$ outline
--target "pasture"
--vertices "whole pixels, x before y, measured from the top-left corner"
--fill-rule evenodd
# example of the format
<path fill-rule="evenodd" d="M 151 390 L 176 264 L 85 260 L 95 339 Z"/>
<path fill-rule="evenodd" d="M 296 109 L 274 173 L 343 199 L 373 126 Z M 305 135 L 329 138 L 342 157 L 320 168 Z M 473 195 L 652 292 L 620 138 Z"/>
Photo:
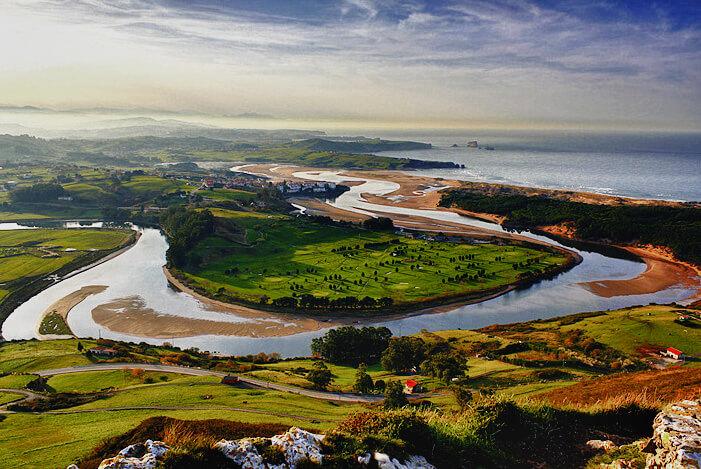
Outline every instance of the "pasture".
<path fill-rule="evenodd" d="M 129 230 L 97 229 L 34 229 L 30 230 L 12 230 L 0 231 L 0 284 L 4 284 L 0 294 L 0 300 L 28 279 L 47 275 L 89 254 L 99 251 L 114 249 L 128 242 L 133 233 Z"/>
<path fill-rule="evenodd" d="M 308 295 L 331 300 L 346 297 L 391 298 L 396 306 L 463 296 L 477 295 L 488 290 L 493 291 L 513 283 L 524 275 L 550 271 L 563 264 L 567 258 L 562 254 L 522 246 L 442 242 L 399 236 L 392 233 L 368 231 L 350 227 L 329 226 L 277 215 L 237 213 L 219 210 L 214 215 L 233 218 L 245 231 L 245 246 L 212 236 L 199 243 L 196 251 L 203 261 L 200 267 L 184 272 L 190 284 L 200 287 L 214 295 L 223 294 L 245 301 L 258 303 L 261 298 L 275 299 L 285 297 Z"/>

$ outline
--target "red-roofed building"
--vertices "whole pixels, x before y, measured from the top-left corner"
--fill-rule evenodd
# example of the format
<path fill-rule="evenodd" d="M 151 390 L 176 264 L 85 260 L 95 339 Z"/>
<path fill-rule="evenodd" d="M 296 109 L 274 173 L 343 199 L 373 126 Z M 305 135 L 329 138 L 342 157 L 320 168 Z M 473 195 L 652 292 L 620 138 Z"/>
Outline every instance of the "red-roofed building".
<path fill-rule="evenodd" d="M 410 379 L 405 382 L 404 391 L 407 394 L 412 394 L 416 392 L 421 392 L 421 386 L 416 380 Z"/>
<path fill-rule="evenodd" d="M 89 349 L 88 351 L 91 355 L 103 357 L 113 357 L 117 355 L 118 351 L 114 349 L 100 346 L 96 346 Z"/>
<path fill-rule="evenodd" d="M 673 347 L 668 347 L 663 353 L 663 355 L 665 355 L 676 360 L 683 359 L 684 355 L 682 351 Z"/>

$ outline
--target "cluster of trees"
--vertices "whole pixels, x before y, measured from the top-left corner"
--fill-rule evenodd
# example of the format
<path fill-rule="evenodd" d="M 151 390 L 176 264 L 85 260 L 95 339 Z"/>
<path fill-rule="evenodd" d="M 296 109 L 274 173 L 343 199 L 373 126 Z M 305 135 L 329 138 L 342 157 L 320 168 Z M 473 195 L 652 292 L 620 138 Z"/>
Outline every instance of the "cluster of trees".
<path fill-rule="evenodd" d="M 58 197 L 65 197 L 70 195 L 60 184 L 52 183 L 38 183 L 28 187 L 19 188 L 11 192 L 10 198 L 13 203 L 38 203 L 55 202 Z"/>
<path fill-rule="evenodd" d="M 461 352 L 453 349 L 445 342 L 427 343 L 419 337 L 405 336 L 392 338 L 387 348 L 381 355 L 381 364 L 384 369 L 398 373 L 404 373 L 416 369 L 420 369 L 422 373 L 439 379 L 446 383 L 450 383 L 455 378 L 465 378 L 467 359 Z"/>
<path fill-rule="evenodd" d="M 393 299 L 389 297 L 374 298 L 367 296 L 360 298 L 352 296 L 348 296 L 332 299 L 325 297 L 319 297 L 309 294 L 303 294 L 298 297 L 281 297 L 273 299 L 271 303 L 276 307 L 289 309 L 293 308 L 310 309 L 310 310 L 319 309 L 354 310 L 374 310 L 388 308 L 393 305 Z"/>
<path fill-rule="evenodd" d="M 505 224 L 516 228 L 521 227 L 527 228 L 566 222 L 572 223 L 579 238 L 594 241 L 606 240 L 618 243 L 638 242 L 648 244 L 667 246 L 681 259 L 701 264 L 701 209 L 691 206 L 674 207 L 657 205 L 599 205 L 535 196 L 512 194 L 484 194 L 462 189 L 445 192 L 441 200 L 441 206 L 454 206 L 469 210 L 497 214 L 506 216 Z"/>
<path fill-rule="evenodd" d="M 208 210 L 199 211 L 179 206 L 169 208 L 161 217 L 160 224 L 168 236 L 169 246 L 166 256 L 168 264 L 176 267 L 197 266 L 201 260 L 193 248 L 202 239 L 214 233 L 216 223 L 213 214 Z"/>
<path fill-rule="evenodd" d="M 369 230 L 394 230 L 394 226 L 392 220 L 386 217 L 375 217 L 364 220 L 362 223 L 362 227 Z"/>
<path fill-rule="evenodd" d="M 312 340 L 311 349 L 312 353 L 334 364 L 357 366 L 362 363 L 376 363 L 389 344 L 392 333 L 387 327 L 367 327 L 357 328 L 350 326 L 345 326 L 330 330 L 323 336 Z"/>

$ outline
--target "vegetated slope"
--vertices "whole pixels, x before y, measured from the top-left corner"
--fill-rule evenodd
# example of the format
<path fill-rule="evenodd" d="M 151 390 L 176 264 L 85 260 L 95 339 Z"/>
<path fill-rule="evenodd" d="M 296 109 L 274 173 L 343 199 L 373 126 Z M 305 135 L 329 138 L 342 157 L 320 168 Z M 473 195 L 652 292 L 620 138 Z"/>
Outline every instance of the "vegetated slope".
<path fill-rule="evenodd" d="M 198 444 L 203 447 L 210 446 L 220 439 L 226 439 L 233 440 L 248 437 L 270 437 L 276 434 L 284 433 L 289 427 L 281 424 L 267 424 L 239 422 L 218 419 L 202 420 L 180 420 L 168 417 L 151 417 L 143 421 L 137 426 L 124 434 L 109 438 L 95 448 L 77 464 L 80 469 L 96 469 L 102 460 L 115 454 L 128 445 L 142 443 L 148 439 L 164 441 L 171 445 L 183 444 L 194 445 Z"/>
<path fill-rule="evenodd" d="M 422 410 L 415 407 L 389 411 L 374 409 L 354 414 L 327 433 L 321 444 L 324 467 L 368 467 L 358 464 L 358 456 L 378 451 L 404 461 L 411 455 L 420 455 L 439 468 L 470 467 L 499 468 L 526 467 L 583 467 L 594 452 L 584 444 L 591 438 L 611 437 L 620 443 L 628 443 L 649 435 L 656 410 L 630 406 L 608 411 L 590 413 L 559 410 L 544 406 L 518 405 L 513 402 L 486 398 L 460 413 Z M 256 425 L 218 420 L 186 421 L 158 417 L 146 420 L 132 431 L 110 439 L 97 447 L 79 462 L 80 469 L 94 468 L 102 458 L 112 456 L 129 443 L 142 443 L 147 439 L 160 439 L 170 446 L 171 454 L 162 459 L 164 468 L 186 467 L 177 464 L 184 460 L 194 467 L 237 467 L 225 459 L 214 445 L 217 440 L 270 435 L 281 432 L 276 425 Z"/>
<path fill-rule="evenodd" d="M 0 161 L 21 163 L 52 162 L 70 162 L 104 166 L 139 166 L 160 161 L 223 161 L 284 163 L 320 167 L 372 169 L 452 168 L 460 166 L 451 162 L 428 161 L 405 158 L 396 158 L 366 154 L 371 151 L 390 150 L 405 150 L 430 147 L 423 143 L 366 140 L 365 143 L 328 141 L 321 139 L 304 140 L 300 143 L 291 143 L 295 135 L 291 134 L 285 139 L 252 133 L 242 135 L 235 140 L 182 135 L 163 137 L 142 136 L 110 139 L 84 140 L 69 139 L 49 140 L 28 136 L 0 135 Z M 351 150 L 342 150 L 345 146 Z"/>
<path fill-rule="evenodd" d="M 608 407 L 629 402 L 646 403 L 652 406 L 658 406 L 665 403 L 686 399 L 692 399 L 701 397 L 701 368 L 683 367 L 676 367 L 664 370 L 654 370 L 612 375 L 592 380 L 585 381 L 553 391 L 538 395 L 537 399 L 559 406 L 596 406 L 597 404 Z"/>
<path fill-rule="evenodd" d="M 516 193 L 509 190 L 484 192 L 479 189 L 461 188 L 447 191 L 442 195 L 441 206 L 456 207 L 472 211 L 503 215 L 507 218 L 504 224 L 513 227 L 531 228 L 550 225 L 571 224 L 580 239 L 595 241 L 607 241 L 617 243 L 638 243 L 665 246 L 671 249 L 678 258 L 701 265 L 701 209 L 694 205 L 678 206 L 648 204 L 642 205 L 625 204 L 615 205 L 605 205 L 558 199 L 548 196 L 533 196 Z"/>
<path fill-rule="evenodd" d="M 409 141 L 394 141 L 379 139 L 361 139 L 352 141 L 334 140 L 330 140 L 319 138 L 296 141 L 289 146 L 299 148 L 303 148 L 316 151 L 328 151 L 354 153 L 368 153 L 386 151 L 408 151 L 422 149 L 430 149 L 432 144 Z"/>

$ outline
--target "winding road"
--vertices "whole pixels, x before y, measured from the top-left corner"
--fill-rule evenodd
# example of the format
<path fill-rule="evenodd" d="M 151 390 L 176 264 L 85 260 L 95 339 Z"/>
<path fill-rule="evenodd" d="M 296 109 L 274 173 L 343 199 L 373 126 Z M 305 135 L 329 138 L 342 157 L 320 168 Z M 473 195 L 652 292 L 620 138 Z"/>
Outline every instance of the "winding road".
<path fill-rule="evenodd" d="M 58 375 L 93 371 L 122 370 L 126 368 L 138 368 L 147 371 L 165 372 L 195 376 L 213 376 L 221 378 L 230 374 L 205 369 L 157 364 L 127 363 L 100 363 L 94 364 L 36 371 L 32 373 L 45 377 Z M 274 383 L 238 375 L 239 381 L 245 384 L 259 388 L 291 393 L 322 400 L 356 403 L 368 403 L 381 402 L 384 397 L 372 395 L 360 395 L 348 393 L 317 391 Z"/>

